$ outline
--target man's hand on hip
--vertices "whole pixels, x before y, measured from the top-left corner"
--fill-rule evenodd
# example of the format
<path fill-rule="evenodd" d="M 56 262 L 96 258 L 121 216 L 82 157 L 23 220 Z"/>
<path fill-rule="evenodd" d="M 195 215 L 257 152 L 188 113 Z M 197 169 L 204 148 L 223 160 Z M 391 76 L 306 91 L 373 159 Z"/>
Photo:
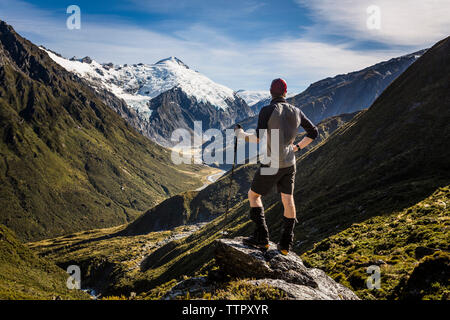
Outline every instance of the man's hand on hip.
<path fill-rule="evenodd" d="M 304 137 L 299 143 L 295 145 L 294 152 L 305 148 L 314 140 L 308 137 Z"/>

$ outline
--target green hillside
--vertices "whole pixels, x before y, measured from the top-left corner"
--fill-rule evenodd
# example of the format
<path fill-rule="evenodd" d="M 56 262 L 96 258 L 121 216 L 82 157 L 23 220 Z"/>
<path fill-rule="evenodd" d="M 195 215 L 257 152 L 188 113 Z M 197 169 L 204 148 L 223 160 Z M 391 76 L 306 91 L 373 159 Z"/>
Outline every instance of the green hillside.
<path fill-rule="evenodd" d="M 89 295 L 79 290 L 69 290 L 66 285 L 67 280 L 69 275 L 63 270 L 45 259 L 37 257 L 35 253 L 22 244 L 15 236 L 13 232 L 0 224 L 0 300 L 7 299 L 52 299 L 58 297 L 62 299 L 89 299 Z"/>
<path fill-rule="evenodd" d="M 201 185 L 200 178 L 196 171 L 202 170 L 202 166 L 176 166 L 171 163 L 169 151 L 157 145 L 138 133 L 100 99 L 93 89 L 52 61 L 45 52 L 17 34 L 9 25 L 0 20 L 0 222 L 15 231 L 22 240 L 40 239 L 87 229 L 111 226 L 130 222 L 141 213 L 166 198 L 185 190 L 195 189 Z"/>
<path fill-rule="evenodd" d="M 348 228 L 315 244 L 312 249 L 302 254 L 301 250 L 295 250 L 300 254 L 306 265 L 321 268 L 337 281 L 354 290 L 363 299 L 403 299 L 408 298 L 449 299 L 450 289 L 447 275 L 450 264 L 448 239 L 450 194 L 450 185 L 439 189 L 429 197 L 408 208 L 374 217 L 360 223 L 354 223 Z M 105 295 L 128 295 L 133 291 L 139 293 L 138 298 L 157 298 L 163 295 L 180 280 L 186 276 L 205 275 L 214 270 L 213 241 L 221 236 L 221 228 L 227 221 L 227 229 L 231 236 L 249 234 L 250 230 L 247 215 L 247 201 L 242 205 L 233 210 L 226 221 L 224 216 L 219 217 L 199 231 L 184 239 L 176 240 L 161 246 L 157 243 L 172 235 L 182 233 L 185 227 L 177 228 L 171 231 L 155 232 L 137 236 L 118 236 L 117 230 L 99 230 L 94 232 L 77 234 L 69 237 L 46 240 L 31 244 L 32 248 L 62 266 L 74 263 L 80 264 L 89 280 L 89 287 L 95 286 Z M 364 286 L 368 275 L 365 269 L 370 265 L 379 265 L 381 269 L 381 290 L 369 290 Z M 278 213 L 273 210 L 268 210 L 268 218 L 272 232 L 277 230 Z M 219 288 L 230 286 L 243 296 L 248 288 L 234 288 L 240 283 L 233 280 L 229 283 L 220 284 Z"/>
<path fill-rule="evenodd" d="M 448 241 L 448 235 L 450 224 L 449 210 L 450 200 L 450 187 L 446 186 L 437 190 L 431 196 L 408 208 L 369 219 L 362 223 L 356 223 L 347 229 L 316 244 L 313 249 L 303 254 L 304 262 L 310 265 L 320 267 L 332 277 L 342 283 L 354 289 L 357 294 L 364 298 L 405 299 L 450 299 L 450 285 L 448 274 L 450 267 L 450 245 Z M 379 265 L 381 273 L 381 290 L 368 291 L 365 282 L 368 276 L 366 268 L 371 265 Z"/>

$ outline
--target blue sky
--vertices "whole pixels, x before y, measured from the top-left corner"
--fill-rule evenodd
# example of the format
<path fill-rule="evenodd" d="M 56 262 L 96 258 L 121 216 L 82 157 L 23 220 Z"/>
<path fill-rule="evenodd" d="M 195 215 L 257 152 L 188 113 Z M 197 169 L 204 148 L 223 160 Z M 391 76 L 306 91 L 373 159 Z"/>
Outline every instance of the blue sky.
<path fill-rule="evenodd" d="M 312 21 L 308 18 L 307 11 L 295 2 L 291 1 L 225 0 L 192 0 L 188 1 L 178 0 L 152 1 L 133 0 L 117 1 L 55 1 L 45 0 L 35 1 L 31 0 L 27 3 L 34 4 L 43 10 L 64 13 L 68 5 L 75 4 L 79 6 L 84 14 L 94 17 L 97 21 L 106 23 L 118 19 L 125 23 L 150 29 L 159 32 L 174 35 L 180 30 L 188 27 L 193 24 L 201 24 L 218 29 L 231 37 L 235 37 L 243 41 L 255 41 L 266 38 L 276 37 L 297 36 L 302 27 L 310 25 Z"/>
<path fill-rule="evenodd" d="M 246 0 L 181 0 L 147 1 L 141 0 L 99 1 L 1 0 L 0 5 L 0 18 L 12 25 L 18 32 L 38 45 L 43 45 L 67 57 L 88 55 L 100 62 L 129 63 L 152 63 L 169 56 L 177 56 L 192 68 L 233 89 L 266 90 L 272 78 L 281 77 L 287 79 L 289 92 L 300 92 L 313 82 L 326 77 L 357 70 L 380 61 L 427 47 L 448 35 L 450 28 L 450 1 L 446 0 L 316 0 L 268 1 Z M 66 8 L 73 3 L 81 8 L 81 30 L 69 30 L 66 26 Z M 371 5 L 377 5 L 381 14 L 381 29 L 369 30 L 366 23 L 369 15 L 366 10 Z"/>

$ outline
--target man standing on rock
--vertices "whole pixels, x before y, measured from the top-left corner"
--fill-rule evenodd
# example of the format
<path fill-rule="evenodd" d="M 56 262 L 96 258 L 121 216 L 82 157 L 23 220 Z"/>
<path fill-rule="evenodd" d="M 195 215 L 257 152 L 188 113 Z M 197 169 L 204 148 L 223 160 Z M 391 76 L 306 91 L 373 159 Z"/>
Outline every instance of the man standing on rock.
<path fill-rule="evenodd" d="M 271 149 L 275 144 L 279 151 L 277 159 L 269 164 L 261 164 L 255 175 L 248 194 L 250 206 L 250 218 L 255 224 L 255 231 L 253 236 L 244 239 L 244 244 L 254 246 L 265 250 L 269 249 L 269 234 L 265 218 L 261 197 L 265 195 L 276 185 L 284 207 L 284 224 L 278 249 L 283 255 L 287 255 L 292 246 L 294 238 L 293 230 L 296 222 L 296 210 L 293 195 L 296 167 L 295 152 L 308 146 L 318 135 L 318 129 L 303 113 L 300 109 L 286 102 L 287 85 L 285 81 L 279 78 L 272 81 L 270 92 L 272 96 L 271 103 L 260 110 L 256 134 L 245 133 L 240 125 L 236 125 L 235 130 L 236 136 L 249 142 L 258 143 L 260 139 L 260 130 L 267 130 L 267 155 L 271 155 Z M 293 143 L 301 125 L 306 132 L 306 136 L 297 144 Z M 271 141 L 271 130 L 278 130 L 278 141 Z M 276 167 L 276 171 L 269 175 L 263 170 L 268 167 Z"/>

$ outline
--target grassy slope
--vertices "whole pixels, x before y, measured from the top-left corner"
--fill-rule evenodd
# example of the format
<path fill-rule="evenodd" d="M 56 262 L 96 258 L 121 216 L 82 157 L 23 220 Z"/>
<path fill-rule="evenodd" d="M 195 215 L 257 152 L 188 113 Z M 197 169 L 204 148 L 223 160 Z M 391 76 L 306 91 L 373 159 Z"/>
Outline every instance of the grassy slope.
<path fill-rule="evenodd" d="M 337 281 L 350 288 L 363 299 L 450 299 L 450 284 L 448 280 L 448 271 L 450 267 L 450 260 L 448 238 L 450 194 L 450 185 L 438 189 L 430 196 L 411 207 L 377 216 L 360 223 L 354 223 L 348 228 L 315 244 L 314 248 L 300 255 L 307 265 L 320 268 Z M 222 225 L 223 219 L 219 218 L 201 232 L 175 244 L 171 243 L 147 257 L 149 269 L 141 276 L 141 282 L 136 279 L 121 288 L 127 290 L 131 288 L 145 291 L 153 286 L 164 283 L 150 291 L 150 295 L 162 295 L 172 286 L 168 285 L 171 278 L 180 279 L 182 275 L 198 275 L 207 274 L 213 268 L 213 240 L 221 237 L 218 227 Z M 246 217 L 246 208 L 243 206 L 234 211 L 229 221 L 231 236 L 251 233 Z M 365 270 L 371 265 L 381 265 L 381 290 L 368 290 L 365 284 L 368 275 Z M 272 223 L 279 218 L 273 216 L 273 211 L 269 209 L 269 218 Z M 122 286 L 128 280 L 123 279 Z M 149 295 L 144 292 L 143 297 Z"/>
<path fill-rule="evenodd" d="M 171 242 L 172 237 L 192 229 L 188 226 L 183 226 L 170 231 L 156 232 L 135 236 L 120 236 L 120 232 L 125 226 L 85 231 L 65 236 L 29 243 L 28 246 L 33 250 L 64 268 L 71 264 L 76 264 L 80 266 L 84 281 L 83 287 L 95 288 L 97 292 L 110 291 L 111 287 L 119 283 L 124 283 L 138 279 L 144 270 L 148 269 L 146 256 Z M 131 286 L 127 292 L 122 289 L 121 293 L 135 291 Z M 177 243 L 184 240 L 178 240 Z"/>
<path fill-rule="evenodd" d="M 337 281 L 354 290 L 363 299 L 394 299 L 409 298 L 448 299 L 450 287 L 446 276 L 449 267 L 448 240 L 450 190 L 448 186 L 439 189 L 431 196 L 411 207 L 377 216 L 360 223 L 354 223 L 348 228 L 315 244 L 314 248 L 300 255 L 305 263 L 322 269 Z M 180 228 L 171 231 L 150 233 L 146 235 L 130 237 L 114 236 L 118 230 L 106 230 L 89 233 L 82 233 L 69 237 L 47 240 L 32 244 L 33 248 L 62 266 L 72 263 L 78 263 L 97 267 L 100 272 L 106 270 L 111 272 L 109 288 L 104 287 L 106 295 L 127 295 L 132 291 L 140 293 L 142 298 L 159 298 L 177 282 L 172 279 L 180 279 L 185 275 L 198 275 L 207 274 L 214 266 L 212 241 L 221 237 L 220 228 L 224 225 L 225 217 L 220 216 L 200 231 L 185 239 L 173 241 L 161 247 L 155 246 L 157 242 L 174 233 L 180 232 Z M 226 221 L 230 236 L 249 234 L 251 229 L 247 216 L 247 201 L 234 209 Z M 381 268 L 381 290 L 369 290 L 364 286 L 367 278 L 366 267 L 373 264 L 379 264 Z M 278 218 L 270 208 L 268 214 L 272 231 L 274 223 Z M 114 268 L 107 270 L 99 261 L 108 261 L 114 263 Z M 136 256 L 141 263 L 141 268 L 128 269 L 137 263 Z M 232 282 L 223 286 L 234 288 L 240 284 Z M 104 234 L 110 234 L 112 238 L 103 238 Z M 141 251 L 146 244 L 148 249 Z M 243 287 L 243 296 L 247 289 Z M 215 293 L 209 298 L 216 298 Z"/>
<path fill-rule="evenodd" d="M 342 283 L 353 288 L 360 297 L 389 299 L 406 298 L 441 299 L 450 299 L 450 284 L 448 280 L 448 272 L 450 268 L 450 245 L 448 241 L 450 222 L 449 216 L 450 196 L 450 185 L 437 190 L 431 196 L 408 208 L 375 217 L 367 220 L 362 223 L 356 223 L 347 229 L 316 244 L 313 249 L 303 254 L 302 257 L 307 264 L 321 268 L 332 277 Z M 379 265 L 381 269 L 381 289 L 368 291 L 365 282 L 368 276 L 365 269 L 371 265 Z"/>
<path fill-rule="evenodd" d="M 77 290 L 67 290 L 66 283 L 68 276 L 66 272 L 47 260 L 42 258 L 37 257 L 35 253 L 21 243 L 15 236 L 12 231 L 0 224 L 0 299 L 51 299 L 58 296 L 64 299 L 89 299 L 89 295 Z"/>
<path fill-rule="evenodd" d="M 174 166 L 170 159 L 170 152 L 140 135 L 102 101 L 90 87 L 52 61 L 47 54 L 17 34 L 5 22 L 0 22 L 0 205 L 0 222 L 14 230 L 21 239 L 38 239 L 98 227 L 105 227 L 130 222 L 143 211 L 153 206 L 165 198 L 187 189 L 194 189 L 202 184 L 195 171 L 201 170 L 201 166 Z"/>

